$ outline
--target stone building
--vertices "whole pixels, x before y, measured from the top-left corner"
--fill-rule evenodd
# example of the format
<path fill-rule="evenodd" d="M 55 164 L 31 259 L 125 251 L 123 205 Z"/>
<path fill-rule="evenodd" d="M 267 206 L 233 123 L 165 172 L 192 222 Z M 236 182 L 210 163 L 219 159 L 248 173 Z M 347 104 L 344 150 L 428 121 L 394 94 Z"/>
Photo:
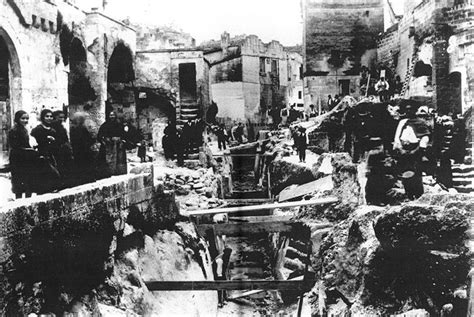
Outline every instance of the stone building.
<path fill-rule="evenodd" d="M 378 54 L 381 63 L 391 69 L 394 75 L 399 75 L 404 83 L 402 92 L 403 97 L 420 99 L 443 114 L 454 113 L 464 113 L 473 103 L 472 89 L 473 75 L 473 50 L 472 37 L 474 33 L 472 26 L 474 11 L 473 2 L 468 0 L 418 0 L 416 1 L 406 1 L 403 16 L 398 23 L 390 27 L 380 38 L 378 46 Z"/>
<path fill-rule="evenodd" d="M 100 9 L 86 11 L 76 6 L 73 1 L 57 0 L 0 0 L 0 110 L 2 119 L 0 133 L 0 148 L 3 158 L 0 165 L 4 165 L 8 147 L 5 136 L 12 124 L 12 116 L 18 110 L 22 109 L 30 113 L 32 124 L 43 107 L 54 109 L 67 109 L 71 112 L 81 110 L 90 113 L 90 129 L 97 132 L 97 127 L 104 121 L 106 104 L 117 107 L 122 112 L 133 112 L 134 99 L 131 89 L 135 78 L 134 69 L 134 61 L 136 41 L 135 31 L 130 27 L 105 15 Z"/>
<path fill-rule="evenodd" d="M 161 131 L 166 124 L 168 120 L 179 125 L 185 121 L 204 117 L 211 100 L 209 85 L 209 63 L 205 60 L 203 51 L 195 46 L 195 40 L 188 34 L 165 27 L 156 28 L 136 27 L 138 32 L 136 60 L 137 78 L 135 83 L 138 96 L 137 104 L 138 120 L 138 127 L 148 139 L 152 138 L 156 147 L 161 140 L 160 134 L 152 137 L 153 131 Z"/>
<path fill-rule="evenodd" d="M 227 32 L 222 34 L 220 43 L 213 42 L 204 44 L 205 50 L 204 57 L 211 64 L 210 78 L 213 100 L 217 103 L 219 110 L 217 117 L 225 120 L 244 121 L 252 123 L 266 123 L 271 115 L 272 110 L 276 113 L 287 104 L 288 68 L 287 55 L 282 45 L 276 41 L 265 44 L 255 35 L 237 37 L 231 39 Z"/>
<path fill-rule="evenodd" d="M 361 77 L 361 70 L 366 68 L 370 71 L 376 69 L 377 53 L 377 36 L 384 31 L 384 0 L 303 0 L 302 5 L 304 21 L 303 36 L 305 104 L 321 105 L 323 109 L 327 106 L 327 95 L 351 95 L 356 97 L 360 95 Z"/>
<path fill-rule="evenodd" d="M 303 59 L 302 55 L 296 52 L 289 52 L 288 55 L 288 89 L 287 87 L 288 103 L 290 106 L 295 104 L 295 108 L 304 109 L 303 86 L 303 79 L 302 75 Z"/>

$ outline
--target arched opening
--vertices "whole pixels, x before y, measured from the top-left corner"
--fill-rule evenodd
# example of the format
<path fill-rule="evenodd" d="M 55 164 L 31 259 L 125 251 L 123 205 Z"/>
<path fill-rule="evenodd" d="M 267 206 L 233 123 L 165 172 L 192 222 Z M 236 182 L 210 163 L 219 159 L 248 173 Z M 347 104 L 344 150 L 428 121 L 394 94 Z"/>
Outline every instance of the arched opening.
<path fill-rule="evenodd" d="M 69 53 L 69 58 L 70 70 L 68 78 L 68 88 L 69 104 L 71 111 L 80 111 L 84 110 L 84 105 L 86 105 L 90 102 L 95 100 L 97 97 L 94 90 L 91 86 L 88 74 L 89 68 L 88 70 L 87 55 L 82 43 L 79 39 L 75 38 L 70 42 Z"/>
<path fill-rule="evenodd" d="M 135 77 L 133 65 L 133 58 L 132 53 L 129 48 L 122 43 L 119 43 L 115 48 L 110 58 L 108 67 L 107 80 L 107 91 L 108 93 L 106 105 L 106 113 L 113 109 L 117 111 L 122 118 L 133 123 L 136 117 L 136 110 L 135 95 L 133 83 Z"/>
<path fill-rule="evenodd" d="M 20 78 L 20 67 L 18 57 L 14 45 L 5 30 L 0 27 L 0 119 L 0 167 L 5 165 L 8 161 L 8 143 L 7 136 L 12 124 L 13 113 L 21 108 L 20 97 L 21 89 L 19 80 Z"/>
<path fill-rule="evenodd" d="M 143 135 L 144 139 L 153 144 L 155 149 L 161 149 L 161 143 L 164 128 L 170 123 L 172 126 L 176 126 L 176 117 L 175 100 L 173 96 L 168 93 L 165 89 L 139 88 L 136 108 L 137 116 L 137 127 Z"/>
<path fill-rule="evenodd" d="M 454 114 L 462 114 L 462 87 L 461 83 L 462 81 L 460 72 L 451 72 L 448 78 L 449 92 L 449 101 L 448 99 L 449 112 L 452 112 Z"/>

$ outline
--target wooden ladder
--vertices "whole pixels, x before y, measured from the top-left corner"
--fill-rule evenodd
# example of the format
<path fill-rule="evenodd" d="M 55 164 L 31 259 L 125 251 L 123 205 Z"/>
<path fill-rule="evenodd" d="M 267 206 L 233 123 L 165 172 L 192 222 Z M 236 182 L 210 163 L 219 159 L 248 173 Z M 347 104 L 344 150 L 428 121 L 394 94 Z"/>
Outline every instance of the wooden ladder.
<path fill-rule="evenodd" d="M 414 72 L 415 64 L 419 61 L 418 50 L 416 43 L 413 48 L 413 52 L 409 69 L 407 71 L 404 81 L 402 89 L 400 95 L 402 97 L 404 97 L 409 88 L 409 85 Z"/>

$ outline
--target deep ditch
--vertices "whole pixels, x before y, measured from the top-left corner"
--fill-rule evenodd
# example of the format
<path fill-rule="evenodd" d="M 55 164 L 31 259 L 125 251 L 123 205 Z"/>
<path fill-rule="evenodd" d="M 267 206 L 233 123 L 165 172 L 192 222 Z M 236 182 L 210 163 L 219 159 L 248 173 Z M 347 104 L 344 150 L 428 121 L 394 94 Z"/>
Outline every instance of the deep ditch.
<path fill-rule="evenodd" d="M 466 245 L 468 237 L 470 210 L 474 210 L 473 196 L 427 193 L 417 201 L 394 206 L 380 207 L 364 205 L 358 169 L 346 154 L 322 154 L 311 164 L 296 164 L 288 159 L 289 149 L 278 135 L 263 147 L 260 166 L 255 167 L 248 160 L 239 171 L 242 175 L 237 186 L 232 185 L 233 168 L 208 159 L 203 166 L 212 169 L 188 170 L 172 177 L 156 174 L 161 168 L 155 166 L 155 179 L 159 181 L 149 204 L 123 209 L 124 200 L 113 205 L 100 201 L 77 215 L 51 220 L 43 225 L 30 227 L 37 219 L 63 214 L 61 204 L 39 205 L 27 213 L 20 207 L 3 227 L 32 230 L 28 235 L 16 235 L 3 240 L 1 304 L 3 316 L 33 314 L 119 316 L 149 315 L 174 316 L 209 316 L 297 314 L 299 293 L 268 291 L 228 301 L 218 310 L 218 294 L 214 291 L 149 292 L 144 283 L 151 280 L 166 281 L 213 280 L 213 264 L 207 243 L 197 233 L 188 218 L 178 215 L 177 210 L 183 211 L 217 207 L 237 201 L 267 198 L 269 193 L 275 195 L 292 184 L 291 190 L 299 190 L 294 184 L 303 184 L 328 178 L 333 186 L 320 192 L 317 188 L 304 195 L 303 199 L 336 196 L 340 202 L 334 205 L 273 210 L 272 216 L 302 221 L 311 231 L 311 255 L 308 262 L 306 241 L 276 233 L 239 237 L 227 237 L 225 241 L 232 251 L 229 267 L 230 279 L 290 279 L 303 275 L 307 265 L 318 281 L 304 297 L 303 316 L 347 315 L 370 316 L 398 314 L 419 308 L 435 316 L 451 307 L 452 316 L 465 315 L 468 296 L 469 251 Z M 262 212 L 214 219 L 207 218 L 209 222 L 236 221 L 230 218 L 270 215 Z M 116 194 L 123 189 L 102 190 L 101 195 Z M 227 297 L 236 297 L 242 292 L 228 292 Z M 91 192 L 84 201 L 97 197 Z M 189 199 L 197 200 L 196 204 L 186 204 Z"/>

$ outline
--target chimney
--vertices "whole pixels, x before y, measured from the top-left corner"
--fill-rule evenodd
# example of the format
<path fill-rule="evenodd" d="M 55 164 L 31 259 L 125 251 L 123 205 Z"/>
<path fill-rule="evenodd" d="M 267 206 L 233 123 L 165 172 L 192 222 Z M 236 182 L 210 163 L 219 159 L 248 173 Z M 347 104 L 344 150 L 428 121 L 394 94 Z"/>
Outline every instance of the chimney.
<path fill-rule="evenodd" d="M 227 52 L 227 50 L 230 44 L 230 34 L 228 32 L 224 31 L 224 32 L 221 36 L 221 47 L 224 52 Z"/>

